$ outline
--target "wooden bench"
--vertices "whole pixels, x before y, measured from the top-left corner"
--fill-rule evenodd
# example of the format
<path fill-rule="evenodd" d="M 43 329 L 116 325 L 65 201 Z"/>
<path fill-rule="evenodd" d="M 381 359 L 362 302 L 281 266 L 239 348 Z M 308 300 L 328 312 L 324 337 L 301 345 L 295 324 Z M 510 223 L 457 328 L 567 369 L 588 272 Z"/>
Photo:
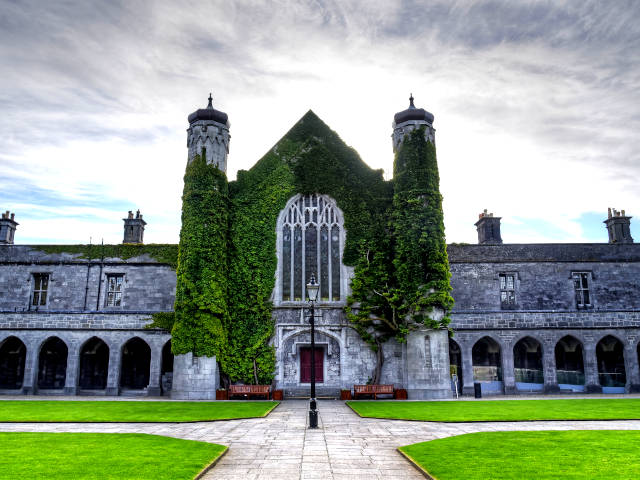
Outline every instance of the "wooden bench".
<path fill-rule="evenodd" d="M 356 399 L 360 396 L 372 396 L 376 400 L 378 395 L 389 395 L 394 396 L 394 385 L 354 385 L 354 399 Z"/>
<path fill-rule="evenodd" d="M 270 392 L 271 388 L 270 385 L 230 385 L 229 390 L 229 399 L 234 396 L 242 396 L 247 398 L 251 398 L 253 396 L 264 396 L 267 401 L 270 397 Z"/>

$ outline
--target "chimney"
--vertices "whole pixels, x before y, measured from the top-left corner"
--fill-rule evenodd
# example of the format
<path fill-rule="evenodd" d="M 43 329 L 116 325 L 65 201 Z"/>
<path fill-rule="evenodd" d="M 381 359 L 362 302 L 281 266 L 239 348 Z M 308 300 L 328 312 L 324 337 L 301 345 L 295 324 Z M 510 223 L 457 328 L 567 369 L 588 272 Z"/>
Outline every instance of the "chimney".
<path fill-rule="evenodd" d="M 481 213 L 479 215 L 479 219 L 475 224 L 478 234 L 478 244 L 502 244 L 500 229 L 500 223 L 501 217 L 494 217 L 493 213 L 487 213 L 487 208 Z"/>
<path fill-rule="evenodd" d="M 2 213 L 0 221 L 0 245 L 5 244 L 14 244 L 14 235 L 18 224 L 15 220 L 15 214 L 8 211 Z"/>
<path fill-rule="evenodd" d="M 123 219 L 124 223 L 124 236 L 123 243 L 142 244 L 143 242 L 144 229 L 146 224 L 139 210 L 137 210 L 135 218 L 132 211 L 128 212 L 127 218 Z"/>
<path fill-rule="evenodd" d="M 608 231 L 609 243 L 616 243 L 620 244 L 633 243 L 633 239 L 630 232 L 630 220 L 632 217 L 625 215 L 625 210 L 618 211 L 609 207 L 608 212 L 608 218 L 602 223 L 605 223 Z"/>

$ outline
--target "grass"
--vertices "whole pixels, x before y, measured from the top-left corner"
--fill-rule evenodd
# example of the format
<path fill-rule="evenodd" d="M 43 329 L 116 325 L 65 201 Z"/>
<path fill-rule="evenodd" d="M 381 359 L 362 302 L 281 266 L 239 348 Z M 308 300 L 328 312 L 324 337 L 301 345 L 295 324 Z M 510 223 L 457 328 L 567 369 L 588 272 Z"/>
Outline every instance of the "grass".
<path fill-rule="evenodd" d="M 252 402 L 170 402 L 154 401 L 150 402 L 140 401 L 49 401 L 33 400 L 19 401 L 0 401 L 0 422 L 182 422 L 205 421 L 258 417 L 266 416 L 278 403 L 270 401 Z"/>
<path fill-rule="evenodd" d="M 507 400 L 485 401 L 404 402 L 358 401 L 346 403 L 361 416 L 366 417 L 443 422 L 511 421 L 556 420 L 599 420 L 622 419 L 640 419 L 640 399 L 569 399 L 567 400 Z"/>
<path fill-rule="evenodd" d="M 539 431 L 534 432 L 502 432 L 474 433 L 409 445 L 399 449 L 407 455 L 437 480 L 464 479 L 468 480 L 545 479 L 640 479 L 640 461 L 638 457 L 640 450 L 640 431 Z"/>
<path fill-rule="evenodd" d="M 45 478 L 49 480 L 62 479 L 165 479 L 170 480 L 191 479 L 224 452 L 227 447 L 215 444 L 143 434 L 79 433 L 0 433 L 0 477 L 4 479 Z"/>

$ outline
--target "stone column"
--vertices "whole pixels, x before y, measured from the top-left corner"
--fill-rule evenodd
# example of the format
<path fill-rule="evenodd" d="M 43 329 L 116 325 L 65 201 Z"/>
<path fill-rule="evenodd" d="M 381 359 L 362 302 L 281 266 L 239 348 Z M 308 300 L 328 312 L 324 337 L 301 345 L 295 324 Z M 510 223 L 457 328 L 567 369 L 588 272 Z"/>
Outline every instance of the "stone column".
<path fill-rule="evenodd" d="M 602 393 L 602 388 L 599 383 L 598 369 L 597 365 L 596 346 L 592 343 L 583 345 L 584 351 L 585 384 L 585 391 L 588 393 Z"/>
<path fill-rule="evenodd" d="M 462 393 L 464 395 L 474 395 L 474 380 L 473 363 L 472 352 L 473 344 L 468 345 L 461 343 L 459 343 L 461 349 L 462 359 L 462 378 L 463 382 Z"/>
<path fill-rule="evenodd" d="M 27 347 L 25 362 L 25 366 L 23 378 L 22 391 L 23 394 L 34 394 L 36 391 L 35 384 L 37 380 L 38 360 L 38 341 L 36 340 L 25 346 Z"/>
<path fill-rule="evenodd" d="M 75 342 L 69 342 L 68 351 L 65 383 L 64 390 L 65 395 L 77 395 L 77 388 L 79 365 L 79 345 Z"/>
<path fill-rule="evenodd" d="M 504 392 L 507 395 L 512 395 L 517 393 L 517 389 L 515 383 L 514 363 L 513 348 L 511 344 L 504 345 L 506 346 L 501 345 L 501 357 L 503 378 Z"/>
<path fill-rule="evenodd" d="M 544 393 L 559 393 L 560 390 L 557 381 L 555 351 L 554 345 L 543 345 L 543 357 L 542 361 L 543 365 L 544 385 Z"/>
<path fill-rule="evenodd" d="M 627 379 L 626 386 L 627 393 L 640 393 L 640 372 L 638 364 L 638 352 L 634 345 L 626 345 L 624 351 L 626 375 Z"/>
<path fill-rule="evenodd" d="M 171 394 L 171 399 L 192 400 L 215 400 L 219 379 L 216 357 L 194 357 L 191 351 L 190 353 L 174 356 L 174 361 L 173 382 Z"/>
<path fill-rule="evenodd" d="M 120 371 L 121 355 L 119 346 L 110 344 L 109 347 L 109 359 L 107 383 L 105 391 L 105 395 L 110 396 L 115 396 L 119 395 L 119 387 Z"/>
<path fill-rule="evenodd" d="M 147 388 L 147 396 L 161 396 L 160 380 L 160 376 L 162 356 L 162 344 L 158 345 L 158 342 L 153 342 L 151 350 L 149 384 Z"/>
<path fill-rule="evenodd" d="M 407 389 L 409 399 L 431 399 L 452 398 L 449 370 L 448 330 L 442 329 L 438 330 L 426 329 L 418 329 L 410 332 L 407 336 L 407 353 L 406 357 Z"/>

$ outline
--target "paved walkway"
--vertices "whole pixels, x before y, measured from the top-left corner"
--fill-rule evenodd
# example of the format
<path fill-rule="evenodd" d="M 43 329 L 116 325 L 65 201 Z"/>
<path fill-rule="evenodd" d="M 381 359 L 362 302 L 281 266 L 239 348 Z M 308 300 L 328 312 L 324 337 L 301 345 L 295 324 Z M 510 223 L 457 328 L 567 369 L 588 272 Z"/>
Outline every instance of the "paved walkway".
<path fill-rule="evenodd" d="M 205 478 L 218 480 L 291 479 L 419 479 L 423 478 L 395 449 L 399 446 L 439 438 L 480 431 L 537 430 L 621 429 L 640 430 L 640 420 L 628 421 L 586 421 L 451 423 L 438 423 L 392 420 L 366 419 L 359 418 L 341 401 L 318 401 L 320 428 L 313 430 L 306 429 L 308 401 L 283 401 L 267 418 L 211 422 L 160 424 L 64 424 L 56 423 L 18 424 L 0 423 L 0 431 L 148 433 L 217 443 L 230 446 L 229 452 Z"/>

